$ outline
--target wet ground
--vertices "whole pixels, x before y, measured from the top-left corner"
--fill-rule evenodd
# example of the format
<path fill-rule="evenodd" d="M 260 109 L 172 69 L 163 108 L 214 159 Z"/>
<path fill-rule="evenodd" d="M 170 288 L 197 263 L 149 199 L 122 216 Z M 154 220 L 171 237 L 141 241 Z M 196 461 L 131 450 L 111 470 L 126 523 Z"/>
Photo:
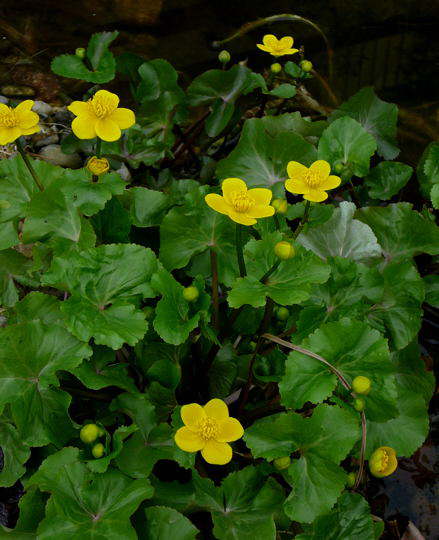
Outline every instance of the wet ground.
<path fill-rule="evenodd" d="M 310 19 L 318 24 L 327 37 L 333 54 L 333 77 L 328 76 L 327 50 L 321 36 L 312 28 L 302 23 L 278 23 L 250 31 L 228 43 L 227 48 L 236 60 L 248 59 L 250 66 L 263 67 L 266 58 L 255 50 L 254 44 L 263 33 L 293 34 L 299 45 L 305 45 L 306 55 L 329 83 L 340 101 L 345 99 L 364 86 L 373 85 L 381 97 L 398 104 L 400 111 L 399 139 L 402 150 L 399 159 L 415 166 L 423 149 L 431 140 L 439 139 L 439 64 L 436 43 L 439 20 L 439 1 L 418 0 L 239 0 L 77 0 L 71 3 L 55 0 L 1 0 L 0 5 L 0 95 L 19 90 L 54 105 L 58 103 L 60 90 L 72 96 L 81 89 L 74 81 L 57 79 L 50 74 L 50 60 L 57 54 L 74 51 L 76 47 L 85 46 L 92 32 L 117 29 L 121 32 L 113 50 L 117 53 L 130 50 L 147 58 L 163 57 L 172 62 L 185 78 L 217 64 L 212 42 L 226 38 L 244 24 L 255 19 L 281 13 L 293 13 Z M 437 449 L 434 444 L 438 434 L 439 403 L 436 399 L 431 405 L 432 430 L 429 439 L 413 458 L 401 460 L 399 471 L 387 479 L 370 482 L 367 493 L 373 512 L 387 520 L 385 538 L 416 539 L 413 530 L 408 537 L 406 531 L 409 519 L 427 539 L 439 538 L 439 522 L 434 485 L 434 473 L 437 468 Z M 427 358 L 437 357 L 439 317 L 431 311 L 426 314 L 420 340 Z M 0 490 L 0 522 L 13 524 L 20 488 L 18 484 L 13 488 Z M 328 99 L 321 86 L 314 82 L 311 91 L 323 102 Z"/>

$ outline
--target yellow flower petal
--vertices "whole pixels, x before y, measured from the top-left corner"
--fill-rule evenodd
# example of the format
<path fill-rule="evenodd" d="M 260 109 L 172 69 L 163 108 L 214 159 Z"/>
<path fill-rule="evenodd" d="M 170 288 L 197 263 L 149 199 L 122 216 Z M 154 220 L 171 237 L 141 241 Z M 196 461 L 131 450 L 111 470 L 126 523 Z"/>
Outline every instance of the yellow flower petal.
<path fill-rule="evenodd" d="M 327 199 L 328 198 L 328 194 L 324 191 L 316 190 L 314 189 L 309 191 L 303 195 L 303 198 L 309 201 L 314 202 L 321 202 Z"/>
<path fill-rule="evenodd" d="M 285 182 L 285 189 L 291 193 L 296 194 L 303 194 L 308 192 L 309 191 L 309 187 L 303 180 L 297 179 L 287 179 Z"/>
<path fill-rule="evenodd" d="M 187 452 L 195 452 L 201 450 L 205 445 L 205 441 L 196 433 L 192 431 L 186 426 L 178 429 L 174 436 L 175 442 L 180 449 Z"/>
<path fill-rule="evenodd" d="M 41 129 L 39 125 L 38 124 L 26 129 L 22 128 L 21 131 L 21 135 L 30 135 L 39 132 Z"/>
<path fill-rule="evenodd" d="M 201 451 L 202 456 L 208 463 L 218 465 L 224 465 L 230 462 L 232 458 L 232 449 L 230 445 L 226 443 L 213 441 L 207 441 L 204 447 Z"/>
<path fill-rule="evenodd" d="M 101 103 L 107 107 L 108 111 L 112 111 L 116 110 L 119 104 L 119 97 L 115 94 L 106 90 L 99 90 L 94 94 L 93 98 L 93 102 Z"/>
<path fill-rule="evenodd" d="M 78 116 L 84 114 L 90 114 L 91 111 L 90 106 L 88 102 L 76 101 L 74 101 L 66 108 L 76 116 Z"/>
<path fill-rule="evenodd" d="M 94 124 L 91 120 L 90 115 L 82 115 L 75 118 L 72 123 L 72 129 L 75 135 L 80 139 L 91 139 L 96 137 L 96 133 Z"/>
<path fill-rule="evenodd" d="M 248 195 L 254 200 L 257 205 L 269 205 L 272 198 L 272 192 L 270 189 L 264 188 L 255 188 L 248 190 Z"/>
<path fill-rule="evenodd" d="M 257 220 L 245 214 L 240 213 L 233 211 L 229 212 L 229 217 L 235 222 L 244 225 L 248 226 L 253 225 L 258 222 L 257 221 Z"/>
<path fill-rule="evenodd" d="M 248 216 L 252 218 L 260 218 L 269 217 L 273 215 L 274 215 L 275 211 L 274 207 L 265 205 L 255 205 L 246 212 L 246 216 Z"/>
<path fill-rule="evenodd" d="M 244 430 L 241 424 L 237 419 L 233 418 L 229 418 L 219 424 L 219 433 L 217 437 L 217 442 L 231 442 L 239 439 L 244 435 Z"/>
<path fill-rule="evenodd" d="M 0 145 L 5 145 L 10 143 L 14 141 L 22 135 L 21 130 L 17 127 L 8 127 L 4 128 L 0 128 Z"/>
<path fill-rule="evenodd" d="M 8 106 L 6 104 L 2 103 L 0 103 L 0 115 L 5 115 L 9 114 L 10 111 Z"/>
<path fill-rule="evenodd" d="M 209 401 L 204 407 L 204 411 L 207 416 L 214 419 L 218 421 L 222 421 L 228 419 L 229 415 L 228 408 L 224 401 L 220 399 L 214 398 Z"/>
<path fill-rule="evenodd" d="M 247 191 L 247 186 L 245 182 L 241 179 L 237 178 L 228 178 L 223 181 L 221 186 L 222 188 L 223 195 L 227 202 L 231 204 L 232 202 L 230 197 L 233 192 Z"/>
<path fill-rule="evenodd" d="M 271 53 L 272 49 L 271 47 L 267 47 L 267 46 L 260 44 L 255 45 L 260 49 L 264 51 L 265 52 L 267 52 Z"/>
<path fill-rule="evenodd" d="M 205 411 L 201 405 L 194 403 L 191 404 L 183 405 L 181 409 L 181 417 L 184 424 L 188 427 L 193 429 L 197 428 L 199 422 L 206 417 Z"/>
<path fill-rule="evenodd" d="M 283 51 L 279 53 L 275 56 L 280 56 L 294 54 L 298 52 L 300 50 L 293 48 L 289 49 L 286 49 L 282 50 Z"/>
<path fill-rule="evenodd" d="M 110 142 L 118 140 L 121 136 L 121 131 L 117 123 L 112 120 L 108 118 L 105 118 L 96 120 L 95 127 L 96 133 L 98 137 L 105 141 Z"/>
<path fill-rule="evenodd" d="M 34 127 L 39 121 L 39 117 L 37 113 L 31 111 L 25 110 L 27 111 L 19 111 L 17 114 L 18 121 L 19 123 L 19 127 L 22 129 L 28 129 Z"/>
<path fill-rule="evenodd" d="M 25 100 L 20 103 L 14 109 L 16 113 L 22 113 L 31 111 L 31 110 L 34 105 L 34 101 L 32 100 Z M 35 114 L 37 113 L 32 113 Z"/>
<path fill-rule="evenodd" d="M 207 194 L 205 197 L 205 201 L 208 205 L 210 207 L 214 210 L 218 212 L 223 214 L 228 215 L 231 209 L 229 204 L 225 201 L 224 197 L 217 194 Z"/>
<path fill-rule="evenodd" d="M 263 40 L 262 40 L 264 45 L 271 48 L 276 46 L 278 44 L 278 40 L 275 35 L 269 34 L 263 36 Z"/>
<path fill-rule="evenodd" d="M 326 190 L 333 189 L 337 187 L 341 184 L 341 180 L 340 177 L 334 175 L 330 175 L 327 179 L 322 182 L 319 187 L 324 190 Z"/>
<path fill-rule="evenodd" d="M 118 108 L 110 115 L 110 119 L 116 122 L 121 129 L 126 129 L 130 127 L 135 124 L 135 116 L 133 111 L 129 109 L 125 108 Z"/>
<path fill-rule="evenodd" d="M 328 162 L 324 160 L 316 160 L 310 167 L 310 171 L 319 176 L 322 180 L 327 178 L 329 176 L 330 172 L 330 166 Z"/>
<path fill-rule="evenodd" d="M 279 41 L 279 48 L 290 49 L 292 46 L 294 42 L 293 38 L 290 36 L 284 36 L 286 37 L 282 37 Z"/>
<path fill-rule="evenodd" d="M 302 164 L 295 161 L 290 161 L 287 166 L 287 173 L 289 177 L 290 178 L 294 180 L 302 180 L 306 175 L 308 171 L 307 167 L 306 167 Z"/>

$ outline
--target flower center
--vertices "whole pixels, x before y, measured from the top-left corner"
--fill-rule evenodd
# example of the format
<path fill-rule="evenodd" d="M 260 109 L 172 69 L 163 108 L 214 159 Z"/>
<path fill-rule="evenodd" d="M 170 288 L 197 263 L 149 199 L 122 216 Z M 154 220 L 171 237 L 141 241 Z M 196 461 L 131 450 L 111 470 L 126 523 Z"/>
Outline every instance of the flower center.
<path fill-rule="evenodd" d="M 310 188 L 316 188 L 320 185 L 321 181 L 320 177 L 315 172 L 308 170 L 305 176 L 304 181 Z"/>
<path fill-rule="evenodd" d="M 113 112 L 114 108 L 106 99 L 101 97 L 96 99 L 96 97 L 89 101 L 89 102 L 95 115 L 99 118 L 104 118 Z"/>
<path fill-rule="evenodd" d="M 389 458 L 389 456 L 387 452 L 383 450 L 383 454 L 381 458 L 381 467 L 380 472 L 384 472 L 386 469 L 388 464 Z"/>
<path fill-rule="evenodd" d="M 0 114 L 0 127 L 7 128 L 9 128 L 14 127 L 18 125 L 18 119 L 13 109 L 9 108 L 7 109 L 9 110 Z"/>
<path fill-rule="evenodd" d="M 205 441 L 215 439 L 218 434 L 218 423 L 213 419 L 208 417 L 201 420 L 199 424 L 199 434 Z"/>
<path fill-rule="evenodd" d="M 239 213 L 244 213 L 254 206 L 254 201 L 248 195 L 247 191 L 242 191 L 238 192 L 233 192 L 231 197 L 234 210 Z"/>

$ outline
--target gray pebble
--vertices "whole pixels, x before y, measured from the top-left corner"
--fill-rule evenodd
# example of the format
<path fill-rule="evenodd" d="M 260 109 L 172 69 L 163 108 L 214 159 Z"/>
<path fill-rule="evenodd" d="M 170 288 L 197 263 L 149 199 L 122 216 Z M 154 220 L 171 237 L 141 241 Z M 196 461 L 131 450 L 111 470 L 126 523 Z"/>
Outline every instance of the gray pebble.
<path fill-rule="evenodd" d="M 66 154 L 61 150 L 61 146 L 57 144 L 51 144 L 41 149 L 39 153 L 45 160 L 55 165 L 72 168 L 73 169 L 82 167 L 82 161 L 80 156 L 76 153 L 70 154 Z"/>

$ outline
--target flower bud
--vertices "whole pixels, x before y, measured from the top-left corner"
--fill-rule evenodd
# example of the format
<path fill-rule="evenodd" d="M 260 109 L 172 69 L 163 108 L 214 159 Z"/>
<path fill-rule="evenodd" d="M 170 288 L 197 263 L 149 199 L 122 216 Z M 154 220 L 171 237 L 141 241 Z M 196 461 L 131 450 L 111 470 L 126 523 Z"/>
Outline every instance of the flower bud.
<path fill-rule="evenodd" d="M 105 158 L 99 158 L 96 156 L 92 156 L 87 162 L 86 167 L 92 174 L 98 176 L 103 174 L 109 171 L 109 161 Z"/>
<path fill-rule="evenodd" d="M 278 257 L 282 260 L 287 260 L 295 256 L 295 252 L 294 248 L 292 244 L 286 241 L 280 241 L 275 245 L 274 250 L 275 253 L 277 257 Z"/>
<path fill-rule="evenodd" d="M 369 468 L 372 475 L 378 478 L 380 478 L 391 475 L 396 469 L 398 464 L 395 451 L 392 447 L 382 446 L 375 450 L 371 455 L 369 459 Z"/>
<path fill-rule="evenodd" d="M 105 449 L 103 444 L 101 443 L 97 443 L 99 444 L 94 445 L 92 449 L 92 455 L 97 459 L 101 458 L 105 453 Z"/>
<path fill-rule="evenodd" d="M 199 292 L 197 288 L 194 286 L 188 286 L 190 287 L 186 287 L 183 291 L 183 296 L 185 300 L 189 302 L 193 302 L 197 300 L 199 296 Z"/>
<path fill-rule="evenodd" d="M 276 212 L 276 213 L 285 214 L 287 210 L 288 204 L 286 200 L 284 199 L 276 199 L 272 201 L 271 206 L 273 206 Z"/>
<path fill-rule="evenodd" d="M 226 64 L 231 60 L 231 56 L 229 52 L 226 50 L 222 50 L 218 55 L 218 59 L 220 63 L 225 64 Z"/>
<path fill-rule="evenodd" d="M 277 308 L 275 313 L 278 320 L 282 321 L 286 320 L 289 316 L 290 315 L 289 310 L 285 307 L 282 306 Z"/>
<path fill-rule="evenodd" d="M 343 172 L 344 168 L 344 164 L 340 162 L 337 162 L 334 166 L 334 172 L 336 172 L 338 174 L 342 172 Z"/>
<path fill-rule="evenodd" d="M 275 459 L 273 462 L 273 464 L 277 470 L 282 470 L 288 468 L 291 462 L 291 460 L 289 456 L 285 456 Z"/>
<path fill-rule="evenodd" d="M 310 60 L 302 60 L 300 63 L 300 65 L 303 71 L 308 72 L 312 71 L 313 65 Z"/>
<path fill-rule="evenodd" d="M 277 63 L 273 63 L 270 67 L 271 72 L 275 74 L 277 74 L 281 72 L 282 71 L 282 67 L 281 64 Z"/>
<path fill-rule="evenodd" d="M 84 443 L 89 444 L 93 443 L 98 437 L 99 435 L 99 427 L 95 424 L 88 424 L 84 426 L 83 426 L 80 431 L 80 438 Z"/>
<path fill-rule="evenodd" d="M 350 472 L 347 477 L 347 481 L 346 483 L 348 487 L 352 487 L 355 485 L 356 477 L 356 473 L 352 472 Z"/>
<path fill-rule="evenodd" d="M 83 59 L 85 57 L 86 53 L 86 49 L 82 47 L 80 47 L 75 50 L 75 55 L 80 58 Z"/>
<path fill-rule="evenodd" d="M 360 394 L 367 395 L 369 392 L 371 388 L 371 383 L 370 379 L 364 376 L 358 376 L 353 379 L 352 384 L 353 391 L 358 394 Z"/>
<path fill-rule="evenodd" d="M 364 410 L 365 406 L 365 400 L 362 398 L 356 398 L 355 400 L 354 398 L 353 405 L 354 407 L 358 412 L 362 412 Z"/>

